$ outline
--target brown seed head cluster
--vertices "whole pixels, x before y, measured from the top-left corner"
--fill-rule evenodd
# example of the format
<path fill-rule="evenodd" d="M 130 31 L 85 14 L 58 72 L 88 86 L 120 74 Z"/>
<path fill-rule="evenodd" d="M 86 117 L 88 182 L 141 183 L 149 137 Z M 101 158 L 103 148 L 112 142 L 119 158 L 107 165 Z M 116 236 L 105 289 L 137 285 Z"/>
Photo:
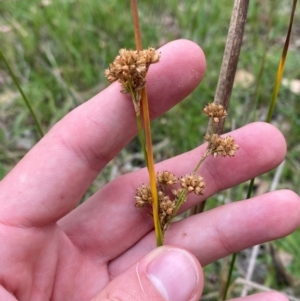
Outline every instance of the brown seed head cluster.
<path fill-rule="evenodd" d="M 182 188 L 186 188 L 188 191 L 189 192 L 193 192 L 198 195 L 200 195 L 204 194 L 205 187 L 205 183 L 202 177 L 195 174 L 187 174 L 181 178 L 181 182 L 180 184 Z"/>
<path fill-rule="evenodd" d="M 202 177 L 195 174 L 187 175 L 180 179 L 180 188 L 176 185 L 178 182 L 178 178 L 172 173 L 166 170 L 165 170 L 156 174 L 158 196 L 159 208 L 159 213 L 160 223 L 164 233 L 165 232 L 170 221 L 173 217 L 176 212 L 174 212 L 179 201 L 181 204 L 186 201 L 188 194 L 193 192 L 198 195 L 202 195 L 204 193 L 205 185 L 204 181 Z M 139 208 L 140 210 L 144 209 L 147 204 L 152 206 L 152 197 L 150 187 L 144 184 L 136 190 L 135 201 L 135 207 Z"/>
<path fill-rule="evenodd" d="M 210 153 L 214 155 L 214 157 L 218 156 L 219 155 L 224 157 L 226 156 L 230 156 L 230 157 L 234 156 L 239 147 L 236 143 L 235 145 L 235 140 L 234 138 L 230 136 L 222 137 L 217 134 L 213 134 L 212 136 L 208 134 L 206 134 L 204 138 L 205 138 L 205 140 L 209 142 L 209 149 Z"/>
<path fill-rule="evenodd" d="M 178 182 L 178 178 L 173 174 L 171 172 L 164 170 L 166 171 L 158 172 L 156 176 L 157 178 L 157 182 L 163 184 L 169 185 L 173 185 Z"/>
<path fill-rule="evenodd" d="M 226 117 L 227 116 L 227 112 L 226 111 L 222 105 L 220 105 L 213 103 L 211 103 L 204 107 L 203 111 L 206 115 L 210 117 L 214 123 L 218 123 L 220 120 L 221 119 Z"/>
<path fill-rule="evenodd" d="M 131 50 L 121 49 L 118 56 L 115 59 L 109 66 L 109 68 L 105 70 L 105 75 L 109 82 L 119 81 L 122 86 L 121 93 L 128 93 L 142 89 L 145 86 L 146 82 L 145 78 L 150 65 L 158 62 L 160 58 L 160 54 L 153 48 L 151 47 L 145 50 Z"/>
<path fill-rule="evenodd" d="M 159 191 L 158 193 L 159 207 L 159 215 L 161 224 L 163 227 L 166 223 L 167 219 L 171 217 L 175 208 L 175 204 L 174 200 L 171 200 L 169 196 L 164 194 L 162 191 Z"/>
<path fill-rule="evenodd" d="M 140 187 L 136 189 L 135 202 L 135 207 L 136 207 L 141 210 L 144 209 L 145 205 L 147 204 L 151 204 L 152 202 L 152 196 L 151 192 L 150 187 L 149 185 L 142 184 L 141 187 Z"/>
<path fill-rule="evenodd" d="M 160 221 L 160 225 L 164 235 L 172 219 L 176 214 L 181 205 L 186 201 L 189 194 L 194 193 L 197 195 L 203 195 L 205 191 L 206 185 L 203 178 L 195 172 L 183 176 L 179 179 L 171 172 L 165 170 L 156 174 L 156 182 L 159 206 L 158 211 Z M 119 55 L 114 62 L 110 65 L 110 69 L 106 70 L 106 75 L 109 81 L 119 80 L 122 84 L 124 89 L 128 92 L 128 86 L 132 88 L 135 76 L 142 79 L 141 83 L 134 87 L 134 89 L 140 89 L 145 83 L 145 75 L 150 64 L 159 61 L 159 56 L 153 48 L 149 48 L 147 51 L 143 51 L 143 57 L 139 51 L 133 51 L 121 50 Z M 209 103 L 202 111 L 213 120 L 210 124 L 210 134 L 206 134 L 204 138 L 208 143 L 206 151 L 196 166 L 194 171 L 197 171 L 202 162 L 210 155 L 216 156 L 228 156 L 232 158 L 240 147 L 235 143 L 235 139 L 230 136 L 222 137 L 215 133 L 215 126 L 221 119 L 226 117 L 227 113 L 223 106 L 213 103 Z M 152 197 L 150 187 L 144 184 L 136 190 L 135 202 L 135 206 L 140 209 L 144 208 L 146 204 L 152 205 Z"/>

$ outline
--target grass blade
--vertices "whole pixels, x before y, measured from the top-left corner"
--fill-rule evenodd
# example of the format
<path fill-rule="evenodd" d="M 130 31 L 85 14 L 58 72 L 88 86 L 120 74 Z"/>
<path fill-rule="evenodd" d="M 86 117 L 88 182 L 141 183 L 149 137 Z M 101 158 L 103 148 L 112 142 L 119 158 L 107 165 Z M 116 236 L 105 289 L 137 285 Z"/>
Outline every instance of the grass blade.
<path fill-rule="evenodd" d="M 279 64 L 274 88 L 272 97 L 269 109 L 266 121 L 270 124 L 271 120 L 276 102 L 280 85 L 285 64 L 287 54 L 289 46 L 292 27 L 294 18 L 294 15 L 297 3 L 297 0 L 294 0 L 291 12 L 290 21 L 288 30 L 284 46 Z"/>
<path fill-rule="evenodd" d="M 30 103 L 22 89 L 16 77 L 7 60 L 2 51 L 0 49 L 0 56 L 3 60 L 14 82 L 14 83 L 19 91 L 26 105 L 30 112 L 30 113 L 34 120 L 36 128 L 39 134 L 39 135 L 41 139 L 44 135 L 43 131 L 39 122 L 38 121 L 36 116 L 30 104 Z"/>

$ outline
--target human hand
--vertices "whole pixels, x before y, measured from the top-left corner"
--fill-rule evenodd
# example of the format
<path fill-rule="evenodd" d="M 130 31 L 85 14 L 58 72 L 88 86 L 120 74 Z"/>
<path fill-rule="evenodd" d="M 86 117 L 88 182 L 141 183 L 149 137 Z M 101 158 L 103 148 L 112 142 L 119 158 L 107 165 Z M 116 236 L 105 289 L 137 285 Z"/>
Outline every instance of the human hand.
<path fill-rule="evenodd" d="M 152 222 L 145 212 L 138 211 L 134 206 L 135 189 L 142 183 L 148 183 L 147 171 L 143 169 L 121 177 L 108 184 L 80 206 L 74 209 L 89 186 L 103 168 L 136 134 L 135 119 L 131 101 L 123 94 L 119 93 L 121 87 L 116 83 L 70 113 L 52 128 L 49 132 L 0 183 L 0 299 L 5 301 L 84 300 L 175 300 L 190 301 L 199 299 L 203 285 L 203 278 L 199 260 L 202 266 L 208 264 L 233 252 L 289 234 L 299 226 L 300 204 L 298 196 L 289 190 L 277 191 L 247 200 L 226 205 L 172 224 L 166 235 L 165 242 L 168 246 L 156 248 Z M 285 155 L 285 142 L 280 132 L 268 124 L 253 123 L 231 133 L 241 148 L 234 158 L 208 158 L 201 167 L 200 174 L 205 178 L 207 186 L 205 196 L 191 197 L 182 209 L 186 210 L 217 192 L 245 181 L 272 169 L 282 161 Z M 198 85 L 205 71 L 205 58 L 199 47 L 191 42 L 180 39 L 161 48 L 162 58 L 160 63 L 151 67 L 147 77 L 150 106 L 152 118 L 162 114 L 190 93 Z M 166 169 L 178 174 L 190 173 L 206 146 L 200 146 L 190 152 L 155 165 L 158 172 Z M 238 299 L 247 301 L 270 300 L 288 300 L 275 292 Z"/>

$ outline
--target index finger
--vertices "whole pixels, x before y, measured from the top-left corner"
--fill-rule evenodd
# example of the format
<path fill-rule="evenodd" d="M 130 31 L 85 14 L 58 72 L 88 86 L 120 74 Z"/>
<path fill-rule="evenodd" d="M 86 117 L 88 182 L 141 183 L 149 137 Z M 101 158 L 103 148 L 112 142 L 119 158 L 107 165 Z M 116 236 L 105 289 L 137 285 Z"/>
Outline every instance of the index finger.
<path fill-rule="evenodd" d="M 2 199 L 0 221 L 10 224 L 20 224 L 26 226 L 42 226 L 56 221 L 74 208 L 86 190 L 101 170 L 136 134 L 135 118 L 131 102 L 128 96 L 120 93 L 120 85 L 115 83 L 93 98 L 74 110 L 53 127 L 49 133 L 28 153 L 0 184 Z M 167 44 L 159 50 L 162 54 L 161 63 L 151 66 L 147 79 L 151 117 L 154 118 L 171 108 L 195 89 L 203 77 L 205 69 L 205 59 L 202 50 L 195 43 L 185 40 L 180 40 Z"/>

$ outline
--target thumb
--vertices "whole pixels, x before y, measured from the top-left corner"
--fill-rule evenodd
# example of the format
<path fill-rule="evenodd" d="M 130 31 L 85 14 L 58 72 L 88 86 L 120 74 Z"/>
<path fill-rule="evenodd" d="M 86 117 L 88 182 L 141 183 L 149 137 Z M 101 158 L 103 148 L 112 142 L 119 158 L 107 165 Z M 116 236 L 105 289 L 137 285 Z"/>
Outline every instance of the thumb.
<path fill-rule="evenodd" d="M 182 249 L 169 246 L 164 246 L 154 250 L 141 259 L 134 265 L 123 273 L 111 281 L 92 301 L 107 301 L 111 300 L 126 301 L 154 301 L 197 301 L 201 295 L 203 286 L 203 275 L 201 267 L 197 259 L 190 253 Z"/>

